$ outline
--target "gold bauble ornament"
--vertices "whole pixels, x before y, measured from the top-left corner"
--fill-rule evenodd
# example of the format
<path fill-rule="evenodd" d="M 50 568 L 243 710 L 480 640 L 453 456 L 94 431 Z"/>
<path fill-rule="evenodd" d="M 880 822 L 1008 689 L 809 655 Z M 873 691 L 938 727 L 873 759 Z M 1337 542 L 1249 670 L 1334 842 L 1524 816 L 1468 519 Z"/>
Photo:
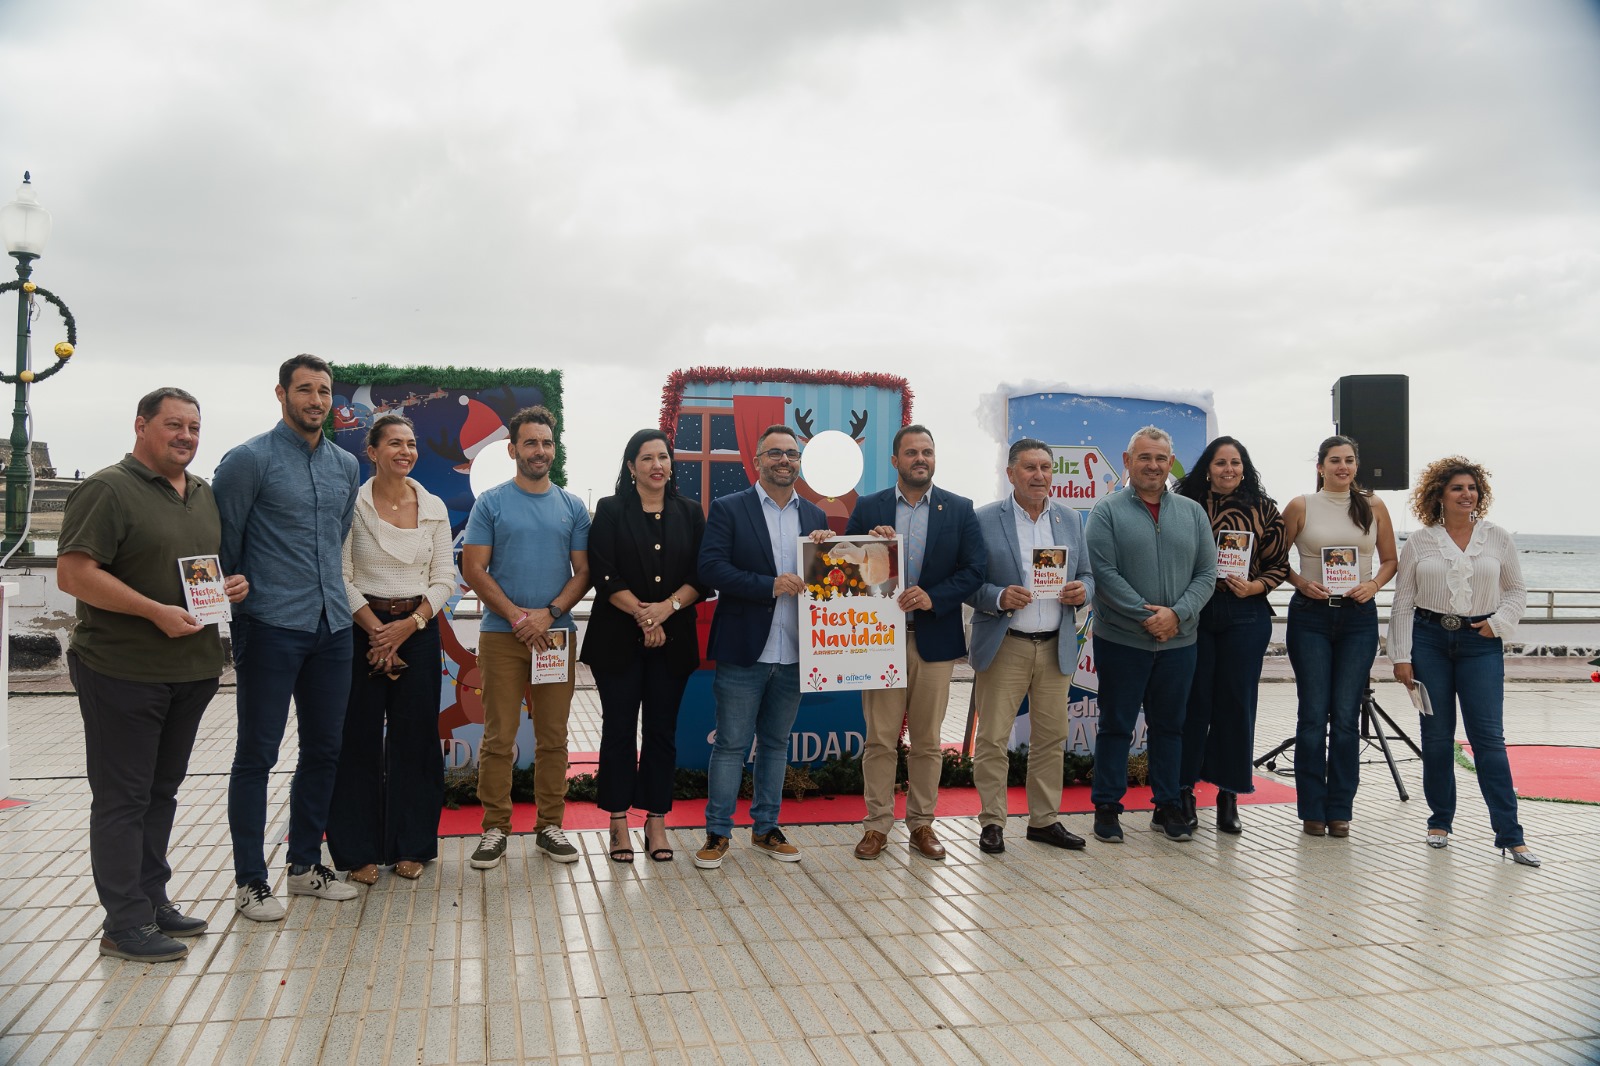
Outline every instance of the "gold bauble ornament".
<path fill-rule="evenodd" d="M 60 359 L 64 360 L 73 355 L 75 350 L 72 344 L 65 341 L 57 343 L 54 347 L 54 354 Z"/>
<path fill-rule="evenodd" d="M 22 370 L 18 376 L 19 380 L 26 383 L 32 383 L 35 379 L 35 375 L 33 371 L 29 370 Z"/>
<path fill-rule="evenodd" d="M 37 287 L 32 281 L 25 281 L 22 286 L 22 290 L 27 293 L 33 293 Z"/>

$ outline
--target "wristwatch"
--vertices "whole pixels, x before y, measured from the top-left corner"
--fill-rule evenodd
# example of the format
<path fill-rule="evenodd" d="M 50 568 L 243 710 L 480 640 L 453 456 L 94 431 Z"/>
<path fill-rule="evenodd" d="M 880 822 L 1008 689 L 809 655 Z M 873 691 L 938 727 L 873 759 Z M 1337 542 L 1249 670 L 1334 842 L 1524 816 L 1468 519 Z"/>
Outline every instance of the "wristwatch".
<path fill-rule="evenodd" d="M 553 602 L 546 607 L 553 619 L 559 619 L 566 611 Z"/>
<path fill-rule="evenodd" d="M 679 611 L 683 605 L 677 596 L 673 595 L 670 599 L 671 608 L 675 612 Z"/>

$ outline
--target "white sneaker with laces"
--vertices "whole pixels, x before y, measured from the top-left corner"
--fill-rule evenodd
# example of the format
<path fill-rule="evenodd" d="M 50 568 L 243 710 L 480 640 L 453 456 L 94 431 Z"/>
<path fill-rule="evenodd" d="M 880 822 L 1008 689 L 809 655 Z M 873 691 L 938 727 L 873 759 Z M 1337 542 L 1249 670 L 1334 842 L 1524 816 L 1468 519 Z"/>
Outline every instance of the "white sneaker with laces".
<path fill-rule="evenodd" d="M 287 880 L 289 895 L 306 895 L 329 900 L 342 901 L 356 898 L 360 893 L 352 886 L 339 880 L 335 872 L 322 864 L 313 864 L 304 874 L 289 873 Z"/>
<path fill-rule="evenodd" d="M 236 898 L 236 910 L 247 919 L 259 922 L 281 921 L 285 916 L 285 908 L 273 895 L 270 886 L 264 881 L 255 881 L 237 887 Z"/>

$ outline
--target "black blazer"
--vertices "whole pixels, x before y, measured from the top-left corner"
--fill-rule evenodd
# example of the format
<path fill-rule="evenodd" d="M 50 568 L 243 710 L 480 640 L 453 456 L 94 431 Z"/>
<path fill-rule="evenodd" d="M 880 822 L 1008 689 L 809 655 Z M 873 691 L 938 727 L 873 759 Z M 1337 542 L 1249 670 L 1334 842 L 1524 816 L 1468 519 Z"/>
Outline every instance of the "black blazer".
<path fill-rule="evenodd" d="M 628 589 L 642 602 L 663 602 L 685 583 L 694 586 L 703 600 L 711 591 L 697 577 L 697 560 L 706 523 L 698 501 L 682 496 L 668 498 L 660 516 L 644 512 L 636 499 L 612 495 L 598 501 L 588 540 L 588 558 L 596 595 L 579 659 L 593 668 L 614 672 L 627 669 L 643 650 L 643 632 L 631 616 L 610 603 L 610 595 Z M 690 674 L 700 665 L 695 604 L 671 614 L 662 627 L 667 639 L 661 650 L 674 673 Z"/>

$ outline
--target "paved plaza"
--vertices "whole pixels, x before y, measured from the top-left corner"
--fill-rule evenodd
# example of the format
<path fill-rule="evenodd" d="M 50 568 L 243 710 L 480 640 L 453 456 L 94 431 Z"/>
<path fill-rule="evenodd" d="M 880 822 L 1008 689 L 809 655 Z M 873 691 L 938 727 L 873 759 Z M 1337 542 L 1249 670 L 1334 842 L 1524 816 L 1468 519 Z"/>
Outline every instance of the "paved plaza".
<path fill-rule="evenodd" d="M 1471 775 L 1461 770 L 1462 814 L 1450 849 L 1426 849 L 1418 763 L 1401 765 L 1413 800 L 1401 803 L 1383 765 L 1366 765 L 1349 840 L 1304 838 L 1292 806 L 1244 806 L 1242 837 L 1217 835 L 1206 810 L 1194 842 L 1168 843 L 1132 814 L 1127 843 L 1068 854 L 1023 841 L 1023 819 L 1013 819 L 1004 856 L 979 854 L 975 819 L 940 821 L 951 856 L 940 865 L 909 854 L 901 826 L 878 862 L 853 859 L 856 825 L 800 826 L 789 831 L 805 861 L 781 865 L 753 851 L 741 833 L 722 871 L 698 871 L 688 859 L 699 833 L 676 832 L 677 862 L 611 865 L 602 832 L 577 833 L 581 862 L 556 866 L 515 836 L 503 867 L 484 873 L 466 865 L 474 840 L 450 839 L 419 882 L 388 876 L 347 904 L 283 896 L 283 848 L 268 854 L 288 919 L 263 926 L 235 916 L 225 802 L 234 731 L 232 689 L 223 690 L 207 715 L 183 795 L 173 850 L 172 898 L 213 924 L 182 963 L 147 965 L 103 959 L 88 860 L 81 723 L 72 696 L 12 694 L 13 794 L 35 802 L 0 814 L 0 1063 L 827 1063 L 1592 1063 L 1600 1061 L 1600 807 L 1525 801 L 1521 820 L 1545 867 L 1527 870 L 1499 859 Z M 1595 745 L 1600 685 L 1517 683 L 1508 690 L 1507 737 L 1514 743 Z M 1259 750 L 1293 732 L 1293 685 L 1264 683 Z M 598 748 L 598 704 L 591 689 L 575 705 L 574 750 Z M 291 777 L 283 766 L 271 781 L 272 837 L 281 837 Z M 971 686 L 958 683 L 947 729 L 959 737 Z M 1398 688 L 1380 684 L 1379 699 L 1393 712 L 1407 705 Z M 1066 824 L 1087 837 L 1090 818 L 1073 814 Z"/>

